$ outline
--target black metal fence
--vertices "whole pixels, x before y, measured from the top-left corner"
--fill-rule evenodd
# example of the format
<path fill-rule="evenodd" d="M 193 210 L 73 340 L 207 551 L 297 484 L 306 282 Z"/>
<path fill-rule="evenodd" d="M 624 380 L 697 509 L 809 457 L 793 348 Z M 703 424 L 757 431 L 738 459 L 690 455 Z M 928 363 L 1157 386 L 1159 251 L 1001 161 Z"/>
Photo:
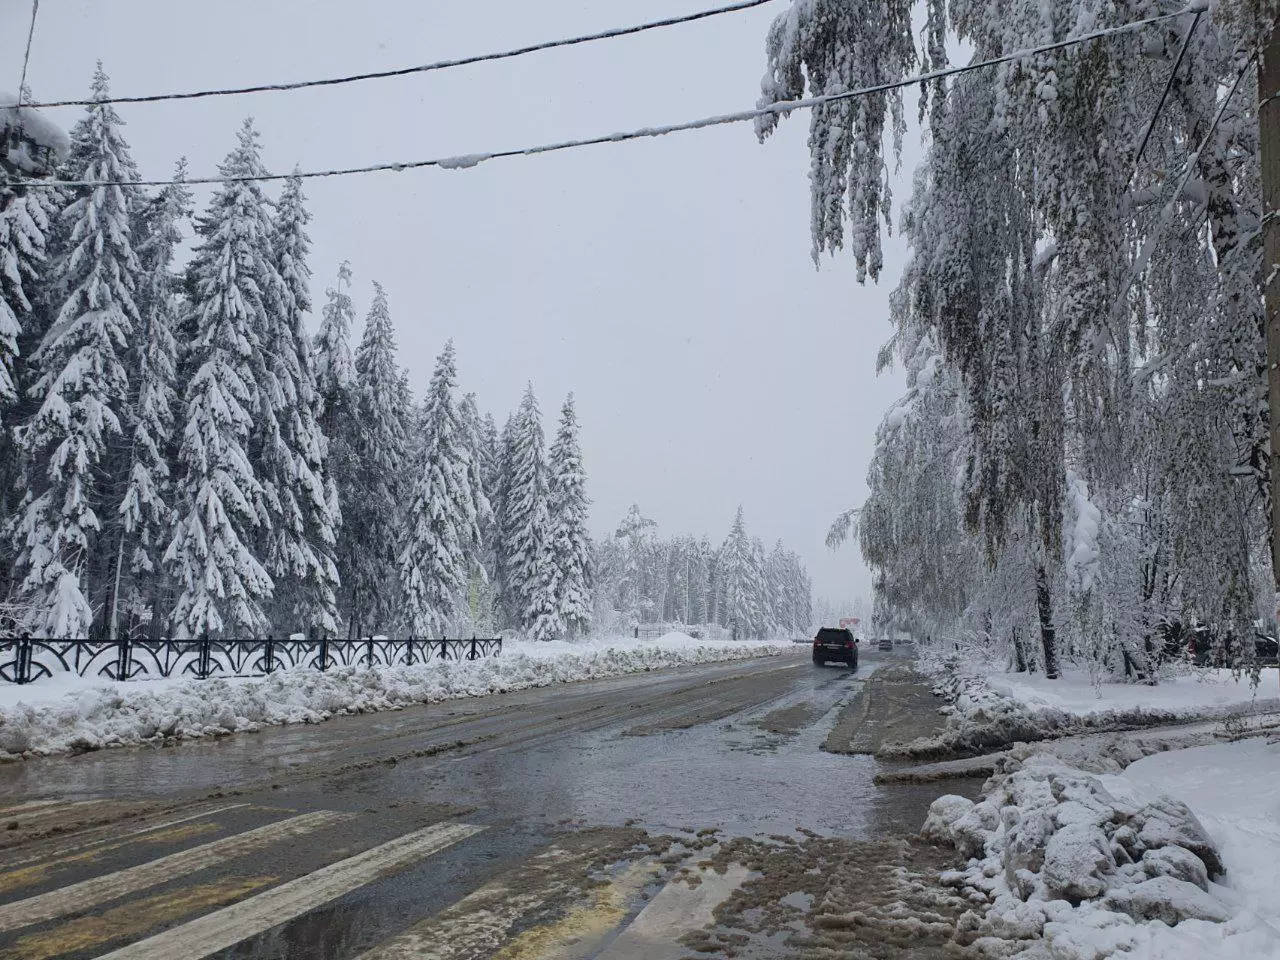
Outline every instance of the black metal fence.
<path fill-rule="evenodd" d="M 431 660 L 472 660 L 501 655 L 502 638 L 441 639 L 372 637 L 348 640 L 327 639 L 249 639 L 137 640 L 52 639 L 23 636 L 0 640 L 0 682 L 23 684 L 59 673 L 106 677 L 113 680 L 144 679 L 187 676 L 195 678 L 267 676 L 280 670 L 301 667 L 322 670 L 341 666 L 410 665 Z"/>

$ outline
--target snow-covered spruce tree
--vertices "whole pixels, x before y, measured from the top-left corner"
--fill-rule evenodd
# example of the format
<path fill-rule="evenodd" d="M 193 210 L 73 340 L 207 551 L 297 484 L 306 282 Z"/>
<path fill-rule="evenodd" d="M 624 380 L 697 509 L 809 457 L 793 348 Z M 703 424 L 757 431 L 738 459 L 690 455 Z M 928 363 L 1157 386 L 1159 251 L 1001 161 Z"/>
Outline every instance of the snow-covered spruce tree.
<path fill-rule="evenodd" d="M 130 381 L 122 358 L 129 338 L 139 323 L 134 296 L 139 284 L 140 264 L 133 249 L 130 219 L 138 195 L 132 187 L 80 189 L 60 215 L 68 225 L 69 249 L 53 266 L 59 307 L 54 323 L 31 358 L 37 378 L 30 390 L 40 405 L 20 429 L 19 440 L 25 462 L 29 465 L 28 489 L 14 522 L 19 597 L 30 607 L 29 626 L 34 632 L 56 637 L 87 636 L 103 601 L 104 572 L 101 529 L 115 505 L 109 502 L 110 490 L 111 442 L 122 434 Z M 108 79 L 99 64 L 92 83 L 92 103 L 74 129 L 69 167 L 76 179 L 129 182 L 138 176 L 120 129 L 122 121 L 108 103 Z"/>
<path fill-rule="evenodd" d="M 328 289 L 320 326 L 312 345 L 311 363 L 323 411 L 321 424 L 324 434 L 332 439 L 337 433 L 337 424 L 342 410 L 350 404 L 356 378 L 353 358 L 350 346 L 351 329 L 354 322 L 354 311 L 349 291 L 352 283 L 352 275 L 349 262 L 340 263 L 336 285 Z"/>
<path fill-rule="evenodd" d="M 15 187 L 0 181 L 0 429 L 11 426 L 5 416 L 18 399 L 21 378 L 16 367 L 20 361 L 19 339 L 23 331 L 23 319 L 33 308 L 25 288 L 31 288 L 40 282 L 44 263 L 45 239 L 50 227 L 50 213 L 36 198 L 47 191 L 33 189 L 19 194 Z"/>
<path fill-rule="evenodd" d="M 504 505 L 505 520 L 504 524 L 506 589 L 520 629 L 530 631 L 540 611 L 554 609 L 548 597 L 546 554 L 548 528 L 547 473 L 544 435 L 539 408 L 531 384 L 527 388 L 513 423 L 509 484 Z"/>
<path fill-rule="evenodd" d="M 406 403 L 405 385 L 397 363 L 395 333 L 385 292 L 375 280 L 375 294 L 356 353 L 357 399 L 353 450 L 355 465 L 351 489 L 341 491 L 345 535 L 339 551 L 345 559 L 340 563 L 349 628 L 355 635 L 394 630 L 402 621 L 396 547 L 406 492 L 408 433 L 412 405 Z"/>
<path fill-rule="evenodd" d="M 467 600 L 472 624 L 491 623 L 493 619 L 493 594 L 487 573 L 495 531 L 495 517 L 487 485 L 494 469 L 491 463 L 492 450 L 485 424 L 480 416 L 475 394 L 467 393 L 459 406 L 459 421 L 469 459 L 467 480 L 475 507 L 475 518 L 467 548 L 469 586 Z"/>
<path fill-rule="evenodd" d="M 586 479 L 578 436 L 578 426 L 573 397 L 571 393 L 563 405 L 557 436 L 549 455 L 549 505 L 550 523 L 548 543 L 549 561 L 555 572 L 555 610 L 569 638 L 583 635 L 589 627 L 593 605 L 590 563 L 591 545 L 587 527 L 590 502 L 585 490 Z"/>
<path fill-rule="evenodd" d="M 345 545 L 347 531 L 341 506 L 352 498 L 358 488 L 358 467 L 356 458 L 359 424 L 357 419 L 358 397 L 356 372 L 350 342 L 354 312 L 349 292 L 352 276 L 348 262 L 340 264 L 336 286 L 327 291 L 328 301 L 323 309 L 321 326 L 312 344 L 311 364 L 316 376 L 320 428 L 328 444 L 326 498 L 335 523 L 334 560 L 340 584 L 348 584 L 352 575 L 352 555 Z"/>
<path fill-rule="evenodd" d="M 169 463 L 178 405 L 176 377 L 178 349 L 175 332 L 180 311 L 179 280 L 172 270 L 183 236 L 181 223 L 191 216 L 191 193 L 185 182 L 186 160 L 177 163 L 173 182 L 140 208 L 135 223 L 141 280 L 135 297 L 141 321 L 130 346 L 128 364 L 133 374 L 126 420 L 130 436 L 124 492 L 119 504 L 108 610 L 107 634 L 112 637 L 144 630 L 153 635 L 162 628 L 168 601 L 161 560 L 171 532 L 173 503 Z"/>
<path fill-rule="evenodd" d="M 420 636 L 441 636 L 466 605 L 474 553 L 479 535 L 471 457 L 467 436 L 452 398 L 457 378 L 454 346 L 449 340 L 438 359 L 423 406 L 421 453 L 414 471 L 415 479 L 398 561 L 404 590 L 407 615 L 413 631 Z"/>
<path fill-rule="evenodd" d="M 6 530 L 24 490 L 29 486 L 24 477 L 24 465 L 13 427 L 27 419 L 34 408 L 34 399 L 27 393 L 33 379 L 26 352 L 38 344 L 39 316 L 36 310 L 37 294 L 49 292 L 51 270 L 46 261 L 46 238 L 50 235 L 54 218 L 60 208 L 54 201 L 60 191 L 46 188 L 17 192 L 0 172 L 0 531 Z M 14 586 L 11 581 L 13 550 L 0 551 L 0 595 L 11 596 Z"/>
<path fill-rule="evenodd" d="M 635 625 L 653 617 L 645 618 L 645 611 L 652 608 L 652 598 L 648 586 L 650 557 L 656 552 L 652 547 L 656 522 L 642 514 L 637 504 L 633 504 L 615 532 L 614 539 L 621 544 L 621 562 L 616 579 L 616 609 Z"/>
<path fill-rule="evenodd" d="M 722 623 L 735 631 L 738 639 L 745 639 L 758 633 L 762 619 L 761 600 L 764 592 L 759 574 L 755 545 L 746 532 L 742 506 L 737 511 L 730 532 L 719 550 L 718 567 L 724 606 Z"/>
<path fill-rule="evenodd" d="M 269 492 L 268 502 L 279 511 L 272 518 L 265 557 L 276 586 L 270 610 L 272 624 L 281 629 L 337 634 L 338 626 L 336 594 L 339 580 L 334 555 L 339 518 L 328 473 L 328 441 L 320 425 L 323 408 L 312 365 L 304 318 L 311 308 L 308 289 L 310 271 L 306 262 L 310 244 L 305 228 L 310 216 L 305 208 L 301 177 L 296 172 L 286 180 L 278 206 L 273 239 L 274 262 L 281 284 L 267 352 L 276 391 L 275 409 L 262 415 L 278 427 L 264 436 L 264 484 Z"/>
<path fill-rule="evenodd" d="M 800 559 L 794 552 L 786 549 L 782 541 L 778 539 L 766 562 L 766 580 L 770 605 L 770 618 L 774 630 L 795 633 L 807 631 L 811 615 L 808 578 Z"/>
<path fill-rule="evenodd" d="M 494 588 L 496 612 L 499 628 L 515 628 L 519 620 L 517 603 L 511 585 L 511 546 L 515 538 L 515 528 L 509 506 L 514 471 L 517 425 L 517 414 L 513 413 L 507 418 L 498 442 L 492 504 L 495 516 L 495 530 L 491 577 Z"/>
<path fill-rule="evenodd" d="M 231 179 L 216 190 L 205 213 L 196 219 L 197 244 L 188 267 L 190 326 L 194 333 L 186 363 L 193 373 L 185 387 L 176 483 L 176 524 L 164 558 L 178 589 L 172 620 L 175 636 L 237 633 L 262 634 L 270 627 L 263 605 L 271 596 L 274 582 L 255 549 L 258 528 L 271 520 L 250 451 L 255 412 L 261 410 L 262 385 L 257 382 L 264 335 L 273 321 L 267 316 L 281 282 L 271 257 L 272 226 L 260 187 L 256 181 Z M 223 177 L 234 178 L 258 175 L 262 171 L 256 132 L 247 120 L 239 132 L 237 145 L 218 168 Z"/>

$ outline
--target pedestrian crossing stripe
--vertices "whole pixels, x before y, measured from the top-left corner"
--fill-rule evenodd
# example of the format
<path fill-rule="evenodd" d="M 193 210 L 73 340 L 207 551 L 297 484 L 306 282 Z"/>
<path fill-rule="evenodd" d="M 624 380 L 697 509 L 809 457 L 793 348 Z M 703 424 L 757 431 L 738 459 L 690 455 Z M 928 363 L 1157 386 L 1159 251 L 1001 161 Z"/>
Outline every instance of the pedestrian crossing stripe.
<path fill-rule="evenodd" d="M 199 960 L 292 920 L 388 874 L 400 871 L 421 860 L 486 829 L 482 827 L 459 823 L 443 823 L 425 827 L 181 925 L 101 956 L 98 960 Z"/>
<path fill-rule="evenodd" d="M 357 815 L 324 811 L 297 816 L 0 907 L 0 931 L 7 932 L 61 918 L 62 923 L 23 934 L 0 947 L 0 960 L 48 960 L 71 953 L 93 953 L 101 960 L 202 960 L 289 923 L 376 880 L 399 873 L 487 828 L 453 821 L 430 824 L 280 884 L 276 876 L 234 875 L 202 879 L 180 886 L 192 873 L 351 820 Z M 587 954 L 606 960 L 673 960 L 686 954 L 679 938 L 712 922 L 714 908 L 747 878 L 747 869 L 732 864 L 724 875 L 703 869 L 694 888 L 678 880 L 665 886 L 627 923 L 647 887 L 660 882 L 665 867 L 653 857 L 640 857 L 597 885 L 588 879 L 609 843 L 578 837 L 554 843 L 448 906 L 366 951 L 358 960 L 453 960 L 483 956 L 501 960 L 571 960 Z M 124 899 L 153 886 L 179 884 L 141 898 Z M 125 944 L 104 955 L 96 952 L 112 943 Z"/>
<path fill-rule="evenodd" d="M 595 850 L 571 851 L 554 843 L 530 858 L 520 876 L 511 870 L 486 883 L 441 912 L 425 919 L 360 956 L 358 960 L 441 960 L 461 956 L 486 956 L 502 944 L 512 926 L 532 909 L 567 892 L 577 878 L 565 879 L 594 861 Z"/>
<path fill-rule="evenodd" d="M 122 833 L 114 832 L 101 839 L 88 842 L 76 842 L 52 849 L 44 849 L 41 853 L 14 860 L 6 859 L 4 865 L 6 870 L 39 861 L 46 862 L 51 858 L 64 857 L 107 845 L 114 847 L 131 838 L 138 837 L 195 820 L 206 818 L 231 810 L 251 806 L 247 803 L 234 803 L 209 808 L 197 813 L 192 813 L 182 817 L 170 819 Z"/>
<path fill-rule="evenodd" d="M 165 856 L 152 861 L 69 885 L 52 891 L 0 906 L 0 933 L 51 920 L 92 908 L 166 882 L 182 878 L 196 870 L 207 868 L 281 841 L 291 839 L 350 820 L 355 815 L 321 811 L 301 815 Z"/>
<path fill-rule="evenodd" d="M 98 844 L 86 849 L 61 856 L 53 856 L 0 874 L 0 894 L 46 881 L 50 876 L 74 866 L 92 862 L 107 854 L 130 845 L 130 841 L 122 840 L 118 842 Z M 154 844 L 178 844 L 209 833 L 215 833 L 221 829 L 218 824 L 206 821 L 202 823 L 190 823 L 164 828 L 157 828 L 138 838 L 134 842 Z"/>
<path fill-rule="evenodd" d="M 102 912 L 82 916 L 51 929 L 23 935 L 8 949 L 0 950 L 0 960 L 47 960 L 73 952 L 90 950 L 112 941 L 139 937 L 158 926 L 174 922 L 194 912 L 216 908 L 240 899 L 277 881 L 272 875 L 246 877 L 229 877 L 127 902 Z"/>

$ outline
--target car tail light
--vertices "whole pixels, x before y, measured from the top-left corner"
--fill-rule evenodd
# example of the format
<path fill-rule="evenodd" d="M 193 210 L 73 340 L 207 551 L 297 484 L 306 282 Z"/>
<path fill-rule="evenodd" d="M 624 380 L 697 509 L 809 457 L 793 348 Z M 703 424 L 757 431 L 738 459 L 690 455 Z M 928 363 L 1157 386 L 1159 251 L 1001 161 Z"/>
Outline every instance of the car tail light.
<path fill-rule="evenodd" d="M 851 641 L 845 644 L 846 649 L 852 649 L 854 645 L 855 644 Z"/>

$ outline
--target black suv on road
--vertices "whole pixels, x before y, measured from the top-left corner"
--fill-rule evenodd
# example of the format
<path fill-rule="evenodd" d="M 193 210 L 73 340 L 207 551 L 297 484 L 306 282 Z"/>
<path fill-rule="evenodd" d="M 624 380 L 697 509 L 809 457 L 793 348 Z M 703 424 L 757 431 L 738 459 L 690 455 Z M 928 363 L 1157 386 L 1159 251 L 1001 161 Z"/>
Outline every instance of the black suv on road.
<path fill-rule="evenodd" d="M 856 670 L 858 665 L 858 640 L 848 628 L 820 628 L 813 641 L 813 662 L 820 666 L 829 661 L 840 661 L 846 663 L 851 669 Z"/>

